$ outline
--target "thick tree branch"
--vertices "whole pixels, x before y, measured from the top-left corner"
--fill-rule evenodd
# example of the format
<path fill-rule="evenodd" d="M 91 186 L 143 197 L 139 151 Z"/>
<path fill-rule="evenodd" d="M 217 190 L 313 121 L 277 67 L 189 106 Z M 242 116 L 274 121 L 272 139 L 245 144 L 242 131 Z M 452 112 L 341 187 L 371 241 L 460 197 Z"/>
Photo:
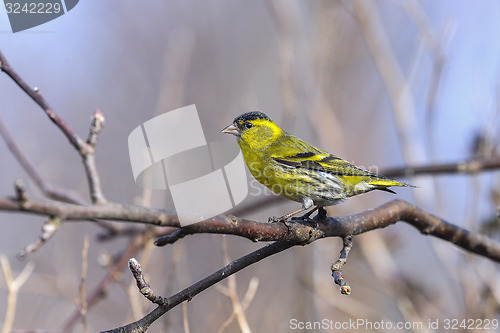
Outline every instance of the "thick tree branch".
<path fill-rule="evenodd" d="M 345 237 L 364 233 L 375 229 L 384 228 L 399 221 L 405 222 L 410 224 L 422 233 L 434 236 L 450 242 L 466 250 L 500 262 L 500 243 L 480 234 L 473 233 L 432 215 L 409 203 L 401 200 L 394 200 L 377 208 L 353 215 L 333 218 L 319 219 L 303 221 L 295 220 L 285 223 L 262 223 L 230 216 L 218 216 L 180 229 L 184 235 L 199 233 L 230 234 L 247 238 L 253 241 L 286 241 L 298 244 L 306 244 L 325 237 Z M 44 216 L 58 216 L 67 221 L 101 219 L 134 222 L 163 226 L 181 227 L 174 211 L 151 209 L 143 207 L 114 204 L 104 205 L 81 206 L 62 203 L 47 203 L 28 201 L 21 203 L 14 199 L 5 198 L 0 200 L 0 210 L 5 211 L 31 213 Z"/>
<path fill-rule="evenodd" d="M 280 240 L 232 262 L 224 268 L 201 280 L 171 297 L 161 299 L 163 304 L 138 321 L 125 326 L 111 330 L 106 332 L 145 332 L 150 325 L 161 316 L 175 306 L 193 297 L 199 293 L 232 274 L 271 255 L 297 245 L 304 245 L 320 238 L 339 236 L 344 239 L 344 245 L 339 258 L 332 266 L 332 274 L 336 283 L 340 285 L 342 293 L 349 294 L 351 288 L 344 281 L 341 269 L 345 263 L 352 244 L 352 236 L 358 234 L 393 224 L 400 220 L 407 222 L 423 233 L 444 239 L 471 252 L 479 254 L 500 262 L 500 243 L 481 235 L 475 234 L 431 215 L 420 209 L 402 200 L 394 200 L 378 208 L 354 215 L 335 218 L 325 218 L 323 214 L 313 220 L 303 221 L 292 221 L 286 224 L 280 223 L 262 223 L 231 218 L 218 217 L 183 228 L 184 234 L 191 233 L 220 233 L 224 229 L 236 235 L 242 235 L 244 229 L 247 234 L 255 231 L 255 240 L 269 232 Z M 239 229 L 241 233 L 236 233 L 234 227 Z"/>

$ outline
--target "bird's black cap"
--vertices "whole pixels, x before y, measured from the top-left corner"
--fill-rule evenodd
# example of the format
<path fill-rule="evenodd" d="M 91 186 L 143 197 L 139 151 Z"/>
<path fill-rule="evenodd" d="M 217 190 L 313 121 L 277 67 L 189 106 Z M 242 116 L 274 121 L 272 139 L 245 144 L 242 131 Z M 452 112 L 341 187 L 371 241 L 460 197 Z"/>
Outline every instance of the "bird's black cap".
<path fill-rule="evenodd" d="M 243 114 L 239 116 L 234 119 L 234 123 L 239 123 L 242 121 L 248 121 L 252 120 L 261 119 L 265 120 L 272 121 L 267 115 L 259 111 L 252 111 Z"/>

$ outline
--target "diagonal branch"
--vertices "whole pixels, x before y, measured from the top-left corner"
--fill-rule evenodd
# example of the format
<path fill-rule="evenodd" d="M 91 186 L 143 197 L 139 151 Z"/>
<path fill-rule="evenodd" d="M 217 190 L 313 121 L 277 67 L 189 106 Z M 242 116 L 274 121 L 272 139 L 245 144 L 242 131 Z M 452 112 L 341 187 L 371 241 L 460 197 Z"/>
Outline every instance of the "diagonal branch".
<path fill-rule="evenodd" d="M 274 242 L 263 247 L 251 253 L 233 261 L 221 269 L 172 296 L 163 300 L 165 305 L 158 307 L 141 319 L 135 322 L 125 326 L 107 331 L 104 333 L 121 333 L 132 332 L 136 333 L 145 332 L 152 323 L 171 309 L 185 301 L 188 301 L 201 292 L 231 275 L 246 267 L 272 255 L 283 251 L 297 244 L 289 242 Z"/>
<path fill-rule="evenodd" d="M 20 259 L 25 259 L 27 255 L 37 251 L 50 239 L 54 236 L 54 235 L 59 229 L 62 223 L 61 218 L 55 216 L 50 218 L 42 225 L 42 232 L 38 239 L 35 243 L 25 246 L 23 250 L 22 250 L 16 255 Z"/>
<path fill-rule="evenodd" d="M 48 117 L 63 133 L 74 147 L 75 149 L 80 150 L 85 143 L 68 125 L 65 121 L 56 114 L 50 106 L 47 100 L 41 95 L 40 91 L 37 87 L 31 88 L 10 65 L 9 63 L 1 51 L 0 52 L 0 70 L 8 75 L 15 83 L 43 109 Z"/>
<path fill-rule="evenodd" d="M 35 166 L 28 158 L 19 146 L 0 115 L 0 133 L 7 145 L 9 149 L 22 167 L 44 195 L 51 199 L 68 203 L 83 205 L 88 204 L 75 193 L 55 186 L 44 179 Z M 110 236 L 124 232 L 124 228 L 120 228 L 117 226 L 106 221 L 98 220 L 93 221 L 98 224 L 109 232 Z M 94 145 L 97 138 L 98 131 L 92 131 L 94 127 L 91 124 L 91 132 L 89 135 L 89 141 Z"/>
<path fill-rule="evenodd" d="M 107 202 L 102 192 L 95 162 L 95 157 L 94 150 L 98 135 L 102 128 L 104 123 L 104 117 L 100 111 L 95 112 L 92 120 L 90 132 L 87 142 L 80 138 L 59 115 L 55 113 L 47 101 L 40 92 L 38 88 L 31 88 L 10 65 L 0 50 L 0 70 L 5 73 L 29 96 L 41 107 L 49 118 L 63 133 L 72 145 L 81 155 L 85 169 L 87 175 L 92 202 L 98 204 L 104 204 Z"/>
<path fill-rule="evenodd" d="M 34 164 L 29 160 L 17 143 L 1 116 L 0 117 L 0 133 L 7 145 L 9 149 L 20 164 L 41 191 L 48 197 L 52 199 L 69 203 L 76 203 L 83 204 L 83 200 L 73 193 L 55 187 L 44 179 L 38 171 Z"/>

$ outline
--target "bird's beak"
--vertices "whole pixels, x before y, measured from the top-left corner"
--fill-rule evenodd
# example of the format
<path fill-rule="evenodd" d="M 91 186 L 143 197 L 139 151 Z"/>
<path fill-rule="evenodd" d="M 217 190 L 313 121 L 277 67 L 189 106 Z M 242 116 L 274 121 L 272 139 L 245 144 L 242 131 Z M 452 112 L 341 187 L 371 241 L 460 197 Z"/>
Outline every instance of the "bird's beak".
<path fill-rule="evenodd" d="M 222 133 L 231 134 L 236 136 L 240 136 L 241 134 L 239 130 L 234 124 L 233 124 L 228 125 L 228 126 L 221 130 Z"/>

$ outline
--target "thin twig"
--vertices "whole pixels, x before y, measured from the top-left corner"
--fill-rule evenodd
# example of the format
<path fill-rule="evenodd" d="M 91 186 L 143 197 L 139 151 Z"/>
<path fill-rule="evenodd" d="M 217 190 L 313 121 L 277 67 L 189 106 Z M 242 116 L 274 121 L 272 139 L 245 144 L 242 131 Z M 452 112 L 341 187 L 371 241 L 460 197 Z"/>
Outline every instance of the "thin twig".
<path fill-rule="evenodd" d="M 134 315 L 134 318 L 144 316 L 146 311 L 141 308 L 140 298 L 137 294 L 136 289 L 136 283 L 135 285 L 132 280 L 131 283 L 126 287 L 126 291 L 129 297 L 132 310 L 132 314 Z M 150 233 L 153 228 L 148 228 L 145 232 L 144 242 L 140 258 L 141 265 L 141 269 L 145 269 L 150 261 L 153 250 L 155 248 L 154 243 L 150 241 L 151 237 Z"/>
<path fill-rule="evenodd" d="M 227 287 L 220 285 L 218 290 L 230 299 L 233 308 L 233 312 L 229 319 L 236 318 L 242 333 L 251 333 L 250 327 L 246 318 L 244 308 L 237 294 L 237 288 L 236 277 L 233 275 L 228 278 L 228 283 Z M 230 263 L 227 247 L 227 241 L 225 237 L 222 243 L 224 261 L 226 265 Z"/>
<path fill-rule="evenodd" d="M 108 291 L 120 275 L 122 270 L 126 267 L 129 258 L 135 255 L 138 250 L 142 247 L 144 240 L 144 233 L 138 233 L 129 243 L 125 248 L 126 249 L 120 256 L 116 263 L 110 270 L 107 275 L 89 295 L 87 298 L 87 309 L 89 309 L 95 305 L 101 299 L 106 296 Z M 74 326 L 78 323 L 81 317 L 80 309 L 78 307 L 65 321 L 60 330 L 61 333 L 70 332 L 72 331 Z"/>
<path fill-rule="evenodd" d="M 28 255 L 35 252 L 43 246 L 59 229 L 62 224 L 62 219 L 57 216 L 53 216 L 48 219 L 42 226 L 42 232 L 38 239 L 35 243 L 25 246 L 23 250 L 18 253 L 17 257 L 22 260 Z"/>
<path fill-rule="evenodd" d="M 95 147 L 99 133 L 100 133 L 104 125 L 105 119 L 103 114 L 97 109 L 92 116 L 89 134 L 87 142 L 79 151 L 82 157 L 90 192 L 91 199 L 94 204 L 106 204 L 107 201 L 103 194 L 100 182 L 100 178 L 95 161 Z"/>
<path fill-rule="evenodd" d="M 254 298 L 259 284 L 259 279 L 255 277 L 253 277 L 250 282 L 246 293 L 242 301 L 241 302 L 241 306 L 243 310 L 246 310 Z M 231 324 L 235 317 L 235 313 L 233 310 L 233 312 L 229 318 L 223 323 L 217 332 L 218 333 L 223 333 L 226 328 Z"/>
<path fill-rule="evenodd" d="M 20 179 L 19 179 L 15 181 L 14 186 L 15 193 L 15 197 L 20 206 L 24 206 L 28 200 L 29 198 L 23 183 Z"/>
<path fill-rule="evenodd" d="M 187 305 L 188 301 L 186 301 L 182 303 L 183 321 L 184 333 L 190 333 L 190 330 L 188 318 Z"/>
<path fill-rule="evenodd" d="M 85 288 L 87 276 L 88 260 L 89 238 L 87 233 L 84 237 L 84 242 L 82 252 L 82 268 L 80 286 L 79 290 L 80 296 L 80 311 L 82 318 L 84 333 L 88 333 L 87 312 L 88 306 L 86 298 L 86 293 Z"/>
<path fill-rule="evenodd" d="M 7 307 L 3 325 L 2 329 L 2 333 L 10 333 L 13 325 L 16 309 L 18 292 L 30 276 L 34 269 L 34 265 L 32 262 L 28 262 L 16 279 L 13 278 L 11 268 L 8 260 L 6 256 L 2 255 L 0 257 L 0 263 L 2 270 L 3 275 L 8 293 L 7 302 Z"/>
<path fill-rule="evenodd" d="M 149 283 L 147 283 L 142 273 L 141 267 L 139 263 L 135 258 L 131 258 L 128 262 L 129 268 L 132 273 L 134 278 L 136 281 L 137 287 L 141 293 L 145 297 L 153 303 L 160 305 L 168 305 L 168 303 L 165 303 L 165 299 L 161 296 L 157 295 L 151 287 Z"/>
<path fill-rule="evenodd" d="M 102 114 L 100 110 L 97 109 L 94 113 L 91 120 L 91 123 L 89 131 L 89 135 L 87 139 L 87 144 L 92 147 L 95 148 L 95 147 L 97 143 L 98 136 L 102 130 L 104 125 L 105 121 L 104 115 Z"/>
<path fill-rule="evenodd" d="M 340 255 L 336 262 L 331 265 L 331 269 L 333 278 L 334 278 L 334 282 L 340 286 L 340 290 L 342 294 L 347 295 L 351 294 L 351 288 L 344 279 L 342 272 L 343 267 L 347 261 L 347 257 L 352 247 L 352 242 L 353 238 L 352 236 L 348 236 L 343 239 L 343 247 L 340 253 Z"/>
<path fill-rule="evenodd" d="M 158 237 L 153 243 L 157 246 L 165 246 L 165 245 L 174 243 L 180 239 L 190 234 L 190 233 L 183 229 L 177 229 L 169 234 Z"/>

